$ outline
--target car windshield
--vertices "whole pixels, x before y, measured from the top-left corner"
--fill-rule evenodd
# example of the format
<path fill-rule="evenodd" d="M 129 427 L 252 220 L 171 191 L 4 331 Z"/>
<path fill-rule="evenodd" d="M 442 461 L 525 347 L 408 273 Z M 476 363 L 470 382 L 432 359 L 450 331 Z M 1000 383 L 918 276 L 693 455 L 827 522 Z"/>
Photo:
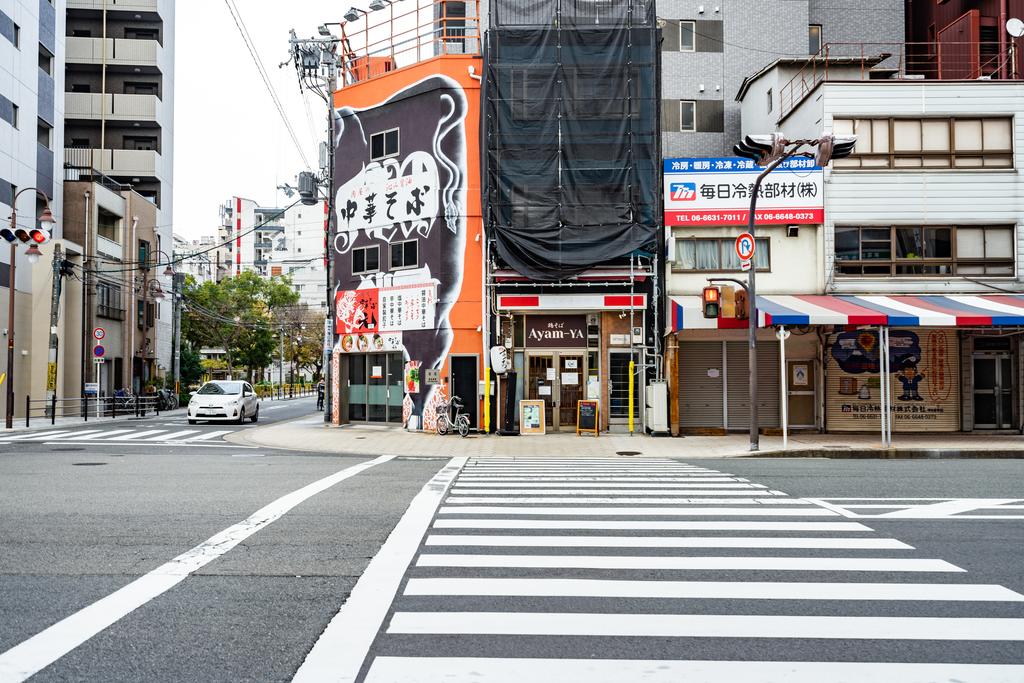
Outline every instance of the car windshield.
<path fill-rule="evenodd" d="M 224 383 L 206 383 L 197 393 L 201 395 L 229 395 L 240 394 L 242 390 L 242 384 L 239 382 L 228 382 Z"/>

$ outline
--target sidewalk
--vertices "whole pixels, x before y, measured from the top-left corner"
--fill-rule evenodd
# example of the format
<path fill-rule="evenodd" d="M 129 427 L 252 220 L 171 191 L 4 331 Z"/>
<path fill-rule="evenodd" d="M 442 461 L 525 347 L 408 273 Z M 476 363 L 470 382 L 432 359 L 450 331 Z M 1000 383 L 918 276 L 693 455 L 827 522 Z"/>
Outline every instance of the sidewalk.
<path fill-rule="evenodd" d="M 227 440 L 238 444 L 294 450 L 342 454 L 393 454 L 442 457 L 469 456 L 522 456 L 533 455 L 590 456 L 642 455 L 649 457 L 705 458 L 750 456 L 748 435 L 744 434 L 721 436 L 653 437 L 623 434 L 603 434 L 599 437 L 577 436 L 573 433 L 510 437 L 474 435 L 466 438 L 408 431 L 391 425 L 367 425 L 325 426 L 321 413 L 287 422 L 240 431 L 226 436 Z M 877 435 L 800 434 L 790 437 L 788 450 L 782 451 L 782 437 L 762 436 L 760 457 L 796 456 L 801 457 L 1024 457 L 1024 438 L 1019 435 L 895 435 L 895 451 L 882 450 Z"/>

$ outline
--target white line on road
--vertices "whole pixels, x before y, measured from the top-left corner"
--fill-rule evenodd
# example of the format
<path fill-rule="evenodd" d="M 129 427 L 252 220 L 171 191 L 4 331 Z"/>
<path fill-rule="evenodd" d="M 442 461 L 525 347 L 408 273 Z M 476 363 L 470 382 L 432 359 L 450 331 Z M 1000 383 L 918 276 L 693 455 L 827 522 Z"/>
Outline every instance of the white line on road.
<path fill-rule="evenodd" d="M 177 440 L 189 434 L 197 433 L 200 430 L 189 429 L 175 432 L 171 432 L 167 434 L 155 437 L 149 440 L 158 442 L 160 441 Z"/>
<path fill-rule="evenodd" d="M 880 639 L 966 641 L 1024 641 L 1024 619 L 1014 618 L 807 616 L 649 614 L 470 612 L 397 612 L 392 619 L 387 633 L 407 634 L 510 635 L 653 637 L 852 639 Z"/>
<path fill-rule="evenodd" d="M 439 529 L 510 529 L 609 530 L 735 531 L 860 532 L 871 532 L 871 528 L 856 522 L 798 522 L 794 521 L 778 522 L 743 521 L 631 521 L 571 520 L 468 519 L 450 518 L 435 520 L 433 527 Z"/>
<path fill-rule="evenodd" d="M 678 496 L 674 497 L 611 497 L 607 496 L 585 497 L 581 496 L 549 497 L 539 496 L 535 493 L 531 496 L 515 496 L 509 497 L 460 495 L 447 498 L 445 504 L 487 504 L 492 503 L 513 504 L 670 504 L 689 505 L 693 504 L 714 505 L 811 505 L 810 501 L 775 497 L 753 498 L 691 498 Z M 700 492 L 706 495 L 715 495 L 715 492 Z"/>
<path fill-rule="evenodd" d="M 796 557 L 690 556 L 675 557 L 667 556 L 609 556 L 450 554 L 421 554 L 415 564 L 420 567 L 601 569 L 672 570 L 807 571 L 963 572 L 967 571 L 943 560 L 927 559 Z"/>
<path fill-rule="evenodd" d="M 748 483 L 746 479 L 723 477 L 677 477 L 615 476 L 531 476 L 527 477 L 513 476 L 496 476 L 488 475 L 476 476 L 464 475 L 459 478 L 460 483 L 476 482 L 498 483 L 533 482 L 655 482 L 667 483 L 671 482 L 680 483 L 718 483 L 727 484 Z"/>
<path fill-rule="evenodd" d="M 158 429 L 154 430 L 146 430 L 139 432 L 134 432 L 113 438 L 109 438 L 110 441 L 143 440 L 146 437 L 161 434 L 167 430 L 162 429 Z"/>
<path fill-rule="evenodd" d="M 571 486 L 572 490 L 589 488 L 606 489 L 634 489 L 640 487 L 646 490 L 655 489 L 663 489 L 684 491 L 690 489 L 720 489 L 725 490 L 738 489 L 737 493 L 750 493 L 749 489 L 767 489 L 766 485 L 733 482 L 721 483 L 644 483 L 584 482 L 578 483 L 536 482 L 528 481 L 520 483 L 504 483 L 487 481 L 478 483 L 466 483 L 465 478 L 460 478 L 453 486 L 453 490 L 479 488 L 524 490 L 529 489 L 558 489 Z"/>
<path fill-rule="evenodd" d="M 354 681 L 381 626 L 432 517 L 451 482 L 465 462 L 465 457 L 456 457 L 451 460 L 416 496 L 386 541 L 370 562 L 345 602 L 318 639 L 293 678 L 293 682 L 304 683 L 327 681 L 344 682 Z"/>
<path fill-rule="evenodd" d="M 432 534 L 426 540 L 426 546 L 538 547 L 673 548 L 721 548 L 814 549 L 887 550 L 913 550 L 912 546 L 895 539 L 878 538 L 786 537 L 734 537 L 722 536 L 706 537 L 684 536 L 580 536 L 558 535 L 553 536 Z"/>
<path fill-rule="evenodd" d="M 56 437 L 61 434 L 68 433 L 67 430 L 51 430 L 49 431 L 45 431 L 7 436 L 0 438 L 0 442 L 11 442 L 31 439 Z"/>
<path fill-rule="evenodd" d="M 47 440 L 64 439 L 71 441 L 89 441 L 97 439 L 109 439 L 112 435 L 123 434 L 136 431 L 133 429 L 115 429 L 111 430 L 105 430 L 84 436 L 79 436 L 80 432 L 76 432 L 56 437 L 47 437 Z"/>
<path fill-rule="evenodd" d="M 992 664 L 943 664 L 852 662 L 741 661 L 689 661 L 667 660 L 478 658 L 436 657 L 376 657 L 364 683 L 435 683 L 442 680 L 461 681 L 486 681 L 490 683 L 563 683 L 567 681 L 585 681 L 589 683 L 681 683 L 721 683 L 725 681 L 741 681 L 745 683 L 821 683 L 825 681 L 841 681 L 845 683 L 877 683 L 881 681 L 898 681 L 902 683 L 934 683 L 938 681 L 969 681 L 973 683 L 1020 683 L 1024 678 L 1024 666 Z"/>
<path fill-rule="evenodd" d="M 235 430 L 217 430 L 206 432 L 200 436 L 192 437 L 187 440 L 191 442 L 200 441 L 204 441 L 213 439 L 216 437 L 222 436 L 233 432 Z"/>
<path fill-rule="evenodd" d="M 255 449 L 260 447 L 224 443 L 220 444 L 202 443 L 194 443 L 189 440 L 168 442 L 140 441 L 124 441 L 98 440 L 96 441 L 64 441 L 44 442 L 43 445 L 87 445 L 104 444 L 110 446 L 136 447 L 142 444 L 153 446 L 176 447 L 212 448 L 229 449 Z M 141 455 L 173 455 L 161 453 L 149 453 Z"/>
<path fill-rule="evenodd" d="M 597 598 L 813 600 L 887 601 L 1024 602 L 1024 596 L 1003 586 L 976 584 L 776 582 L 656 581 L 581 579 L 456 578 L 411 578 L 403 594 L 421 596 L 554 597 Z"/>
<path fill-rule="evenodd" d="M 223 555 L 244 540 L 275 521 L 304 501 L 338 483 L 370 468 L 394 459 L 395 455 L 385 455 L 336 472 L 281 497 L 260 509 L 244 520 L 226 529 L 104 598 L 60 621 L 0 655 L 0 683 L 21 682 L 44 668 L 144 604 L 162 594 L 208 563 Z"/>
<path fill-rule="evenodd" d="M 761 490 L 743 489 L 736 490 L 724 489 L 678 489 L 674 490 L 661 488 L 653 489 L 539 489 L 529 488 L 525 489 L 509 488 L 481 488 L 462 486 L 455 486 L 452 491 L 452 495 L 494 495 L 543 496 L 559 495 L 574 496 L 592 496 L 596 495 L 611 496 L 678 496 L 682 497 L 703 496 L 768 496 L 777 494 Z"/>
<path fill-rule="evenodd" d="M 835 512 L 820 508 L 753 508 L 749 509 L 735 508 L 638 508 L 580 507 L 519 507 L 497 506 L 468 506 L 455 508 L 441 507 L 439 514 L 525 515 L 558 516 L 779 516 L 799 516 L 814 517 L 837 516 Z"/>

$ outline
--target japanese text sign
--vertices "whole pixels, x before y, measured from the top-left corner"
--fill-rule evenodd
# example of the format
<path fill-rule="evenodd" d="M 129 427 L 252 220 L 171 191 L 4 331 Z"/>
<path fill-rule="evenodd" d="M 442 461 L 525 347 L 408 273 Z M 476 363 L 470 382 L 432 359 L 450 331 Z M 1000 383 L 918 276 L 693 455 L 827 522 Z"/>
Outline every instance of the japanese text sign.
<path fill-rule="evenodd" d="M 721 158 L 688 158 L 668 159 L 664 160 L 665 226 L 722 225 L 747 225 L 751 195 L 756 177 L 763 169 L 750 160 L 738 157 Z M 813 159 L 801 158 L 788 159 L 762 181 L 758 197 L 756 223 L 761 225 L 821 223 L 824 219 L 822 168 L 814 165 Z"/>

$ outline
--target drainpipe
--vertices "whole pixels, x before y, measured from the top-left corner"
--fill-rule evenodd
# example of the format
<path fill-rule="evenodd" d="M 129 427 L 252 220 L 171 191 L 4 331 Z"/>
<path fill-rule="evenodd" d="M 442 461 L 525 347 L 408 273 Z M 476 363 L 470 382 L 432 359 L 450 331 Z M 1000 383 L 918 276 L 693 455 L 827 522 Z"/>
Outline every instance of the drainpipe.
<path fill-rule="evenodd" d="M 82 323 L 83 327 L 81 345 L 81 396 L 85 396 L 85 384 L 88 379 L 88 370 L 89 364 L 88 360 L 90 327 L 89 322 L 89 309 L 88 302 L 89 292 L 90 242 L 91 194 L 87 189 L 84 193 L 84 238 L 82 292 Z"/>

